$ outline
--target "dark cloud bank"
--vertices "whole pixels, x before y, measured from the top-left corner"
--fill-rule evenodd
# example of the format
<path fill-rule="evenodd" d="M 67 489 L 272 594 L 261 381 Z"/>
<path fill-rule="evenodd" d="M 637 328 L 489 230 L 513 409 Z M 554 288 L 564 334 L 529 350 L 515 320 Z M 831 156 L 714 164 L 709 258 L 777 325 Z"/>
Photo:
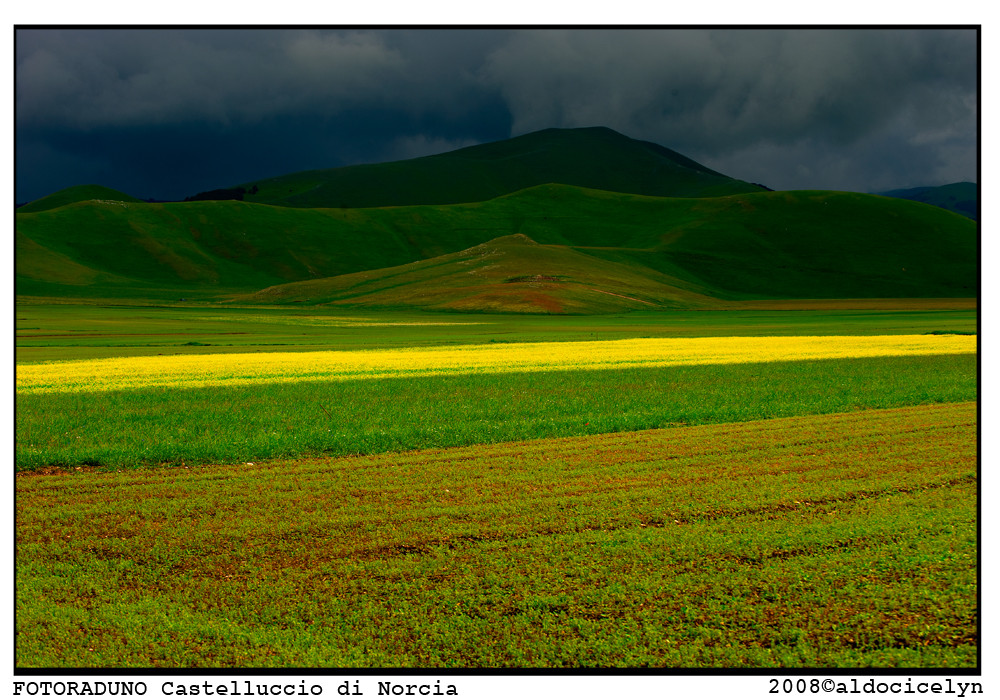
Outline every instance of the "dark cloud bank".
<path fill-rule="evenodd" d="M 977 33 L 971 29 L 635 30 L 70 30 L 26 29 L 16 31 L 16 197 L 22 203 L 66 186 L 94 182 L 142 197 L 173 199 L 204 190 L 298 170 L 415 157 L 550 127 L 608 126 L 631 137 L 655 141 L 729 175 L 783 189 L 819 188 L 870 191 L 971 180 L 977 177 Z"/>

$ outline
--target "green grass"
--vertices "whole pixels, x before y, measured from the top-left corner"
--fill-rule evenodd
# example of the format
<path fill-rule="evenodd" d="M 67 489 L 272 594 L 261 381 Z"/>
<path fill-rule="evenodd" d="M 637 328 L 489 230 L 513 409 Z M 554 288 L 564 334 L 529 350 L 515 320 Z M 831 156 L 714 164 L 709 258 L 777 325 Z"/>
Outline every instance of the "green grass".
<path fill-rule="evenodd" d="M 655 275 L 683 291 L 723 299 L 906 297 L 976 297 L 978 234 L 975 222 L 959 215 L 910 201 L 850 193 L 822 192 L 771 192 L 698 199 L 668 199 L 582 189 L 563 185 L 544 185 L 481 203 L 365 209 L 298 209 L 232 201 L 129 205 L 83 202 L 45 211 L 17 214 L 18 250 L 17 295 L 133 298 L 225 297 L 278 284 L 387 268 L 460 251 L 499 237 L 522 233 L 540 244 L 570 246 L 575 252 Z"/>
<path fill-rule="evenodd" d="M 919 334 L 937 331 L 971 333 L 977 330 L 977 310 L 965 303 L 888 300 L 884 304 L 844 303 L 845 307 L 818 311 L 809 309 L 747 309 L 644 312 L 596 316 L 538 316 L 511 314 L 443 314 L 414 311 L 373 312 L 343 309 L 231 308 L 192 301 L 165 306 L 19 303 L 16 309 L 16 359 L 18 363 L 71 359 L 161 354 L 373 349 L 432 345 L 513 342 L 606 340 L 647 337 Z"/>
<path fill-rule="evenodd" d="M 961 668 L 977 664 L 976 406 L 957 404 L 355 458 L 18 478 L 15 664 L 20 667 L 690 667 Z"/>
<path fill-rule="evenodd" d="M 238 299 L 247 303 L 266 304 L 332 304 L 351 307 L 415 308 L 428 310 L 543 313 L 548 314 L 578 313 L 603 314 L 640 309 L 710 307 L 717 301 L 693 291 L 691 285 L 640 265 L 608 261 L 562 246 L 538 244 L 521 233 L 495 239 L 462 251 L 403 266 L 275 286 Z"/>
<path fill-rule="evenodd" d="M 762 363 L 758 364 L 535 373 L 488 374 L 187 389 L 160 388 L 92 393 L 19 395 L 17 401 L 15 465 L 18 470 L 83 466 L 118 468 L 163 464 L 234 463 L 322 454 L 347 455 L 637 430 L 675 425 L 729 422 L 945 402 L 974 401 L 977 397 L 977 357 L 972 355 L 933 356 Z"/>

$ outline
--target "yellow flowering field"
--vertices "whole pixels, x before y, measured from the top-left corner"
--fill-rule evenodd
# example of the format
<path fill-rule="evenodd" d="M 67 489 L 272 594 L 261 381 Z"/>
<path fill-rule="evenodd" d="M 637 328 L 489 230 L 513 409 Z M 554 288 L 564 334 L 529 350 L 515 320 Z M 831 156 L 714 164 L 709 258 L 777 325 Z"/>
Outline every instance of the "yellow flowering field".
<path fill-rule="evenodd" d="M 350 351 L 238 354 L 215 354 L 114 358 L 18 366 L 15 385 L 18 393 L 79 392 L 162 387 L 181 388 L 455 374 L 722 364 L 820 359 L 977 353 L 977 337 L 964 335 L 888 335 L 862 336 L 723 337 L 494 344 Z"/>

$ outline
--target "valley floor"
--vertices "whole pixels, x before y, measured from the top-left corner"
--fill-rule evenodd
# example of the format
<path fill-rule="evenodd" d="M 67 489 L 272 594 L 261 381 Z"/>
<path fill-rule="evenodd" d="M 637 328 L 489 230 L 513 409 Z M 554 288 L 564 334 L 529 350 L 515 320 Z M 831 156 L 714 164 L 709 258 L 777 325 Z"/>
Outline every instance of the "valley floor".
<path fill-rule="evenodd" d="M 17 307 L 16 523 L 16 666 L 24 668 L 560 668 L 565 667 L 970 669 L 979 666 L 978 312 L 968 307 L 793 309 L 764 308 L 567 318 L 289 309 L 22 304 Z"/>

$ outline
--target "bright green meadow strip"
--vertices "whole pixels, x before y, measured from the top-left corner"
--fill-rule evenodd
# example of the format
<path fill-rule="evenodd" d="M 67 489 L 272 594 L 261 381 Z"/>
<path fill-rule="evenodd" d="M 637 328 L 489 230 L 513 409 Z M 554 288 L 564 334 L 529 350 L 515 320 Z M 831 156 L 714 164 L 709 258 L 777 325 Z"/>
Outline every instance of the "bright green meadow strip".
<path fill-rule="evenodd" d="M 945 355 L 704 366 L 402 378 L 219 387 L 177 390 L 161 387 L 146 390 L 22 395 L 17 396 L 16 463 L 18 471 L 53 466 L 131 467 L 136 465 L 255 461 L 270 458 L 321 454 L 344 455 L 646 429 L 681 424 L 714 423 L 934 403 L 977 400 L 976 355 Z"/>
<path fill-rule="evenodd" d="M 263 464 L 17 477 L 17 571 L 15 663 L 23 667 L 698 667 L 971 667 L 977 664 L 976 404 L 968 403 L 429 451 L 404 454 Z M 854 382 L 871 375 L 855 366 Z"/>

